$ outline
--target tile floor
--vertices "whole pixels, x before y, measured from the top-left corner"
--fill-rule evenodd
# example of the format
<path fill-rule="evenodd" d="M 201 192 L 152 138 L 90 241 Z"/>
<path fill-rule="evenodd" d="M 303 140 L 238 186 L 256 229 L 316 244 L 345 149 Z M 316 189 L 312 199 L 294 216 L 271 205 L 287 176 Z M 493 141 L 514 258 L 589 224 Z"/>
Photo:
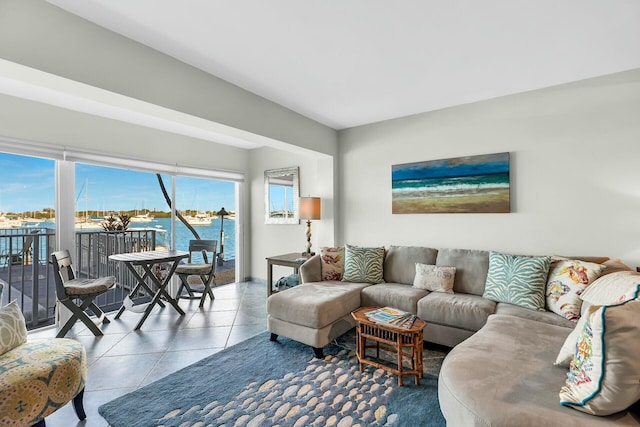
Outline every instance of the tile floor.
<path fill-rule="evenodd" d="M 95 338 L 87 328 L 78 323 L 67 336 L 83 343 L 86 349 L 88 361 L 88 376 L 84 398 L 84 405 L 87 416 L 86 422 L 79 422 L 71 403 L 46 418 L 47 427 L 107 427 L 107 423 L 98 413 L 99 406 L 117 397 L 141 387 L 232 345 L 266 330 L 266 286 L 264 282 L 243 282 L 224 285 L 214 288 L 215 300 L 206 302 L 204 308 L 200 309 L 197 300 L 180 300 L 180 305 L 187 314 L 181 317 L 171 306 L 155 309 L 139 331 L 132 331 L 142 314 L 126 311 L 119 320 L 113 320 L 114 313 L 108 314 L 112 322 L 102 327 L 105 336 Z M 56 336 L 54 328 L 30 332 L 29 340 Z"/>

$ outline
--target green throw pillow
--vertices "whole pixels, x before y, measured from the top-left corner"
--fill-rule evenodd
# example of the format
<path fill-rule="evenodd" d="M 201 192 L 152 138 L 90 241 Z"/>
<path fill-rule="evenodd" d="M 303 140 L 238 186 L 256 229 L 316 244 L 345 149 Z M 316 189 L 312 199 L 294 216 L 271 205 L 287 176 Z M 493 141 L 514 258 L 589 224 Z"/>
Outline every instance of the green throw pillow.
<path fill-rule="evenodd" d="M 545 310 L 545 290 L 551 257 L 546 256 L 542 257 L 533 257 L 510 255 L 494 252 L 490 252 L 488 274 L 485 285 L 483 297 L 493 301 L 509 303 L 531 309 L 538 310 Z"/>
<path fill-rule="evenodd" d="M 27 338 L 26 322 L 22 313 L 16 301 L 15 300 L 0 309 L 0 356 L 26 342 Z"/>
<path fill-rule="evenodd" d="M 383 276 L 383 266 L 385 251 L 384 247 L 379 247 L 369 248 L 346 245 L 345 252 L 345 256 L 344 273 L 342 281 L 377 284 L 384 281 Z"/>

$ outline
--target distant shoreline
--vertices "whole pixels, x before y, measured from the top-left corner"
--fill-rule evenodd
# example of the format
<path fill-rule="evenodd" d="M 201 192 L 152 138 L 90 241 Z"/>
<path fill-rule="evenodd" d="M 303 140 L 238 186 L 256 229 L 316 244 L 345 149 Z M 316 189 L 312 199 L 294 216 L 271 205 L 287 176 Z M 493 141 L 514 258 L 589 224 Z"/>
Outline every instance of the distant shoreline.
<path fill-rule="evenodd" d="M 92 218 L 102 218 L 113 214 L 114 216 L 123 215 L 127 215 L 130 217 L 149 214 L 155 218 L 171 218 L 171 211 L 139 211 L 133 210 L 116 212 L 112 211 L 82 210 L 75 213 L 77 217 L 84 217 L 85 215 Z M 39 211 L 11 212 L 2 212 L 7 218 L 16 219 L 32 219 L 42 221 L 55 218 L 55 211 L 51 210 L 50 212 Z M 217 215 L 217 211 L 200 211 L 193 209 L 180 210 L 180 214 L 184 216 L 194 216 L 198 213 L 205 213 L 214 219 L 221 218 Z M 224 215 L 225 220 L 231 220 L 235 219 L 235 211 L 229 211 L 230 215 Z"/>
<path fill-rule="evenodd" d="M 509 189 L 491 189 L 493 190 L 480 191 L 473 193 L 464 193 L 448 194 L 447 197 L 410 197 L 400 198 L 394 197 L 392 203 L 392 214 L 399 214 L 426 213 L 506 213 L 510 212 L 510 196 Z"/>

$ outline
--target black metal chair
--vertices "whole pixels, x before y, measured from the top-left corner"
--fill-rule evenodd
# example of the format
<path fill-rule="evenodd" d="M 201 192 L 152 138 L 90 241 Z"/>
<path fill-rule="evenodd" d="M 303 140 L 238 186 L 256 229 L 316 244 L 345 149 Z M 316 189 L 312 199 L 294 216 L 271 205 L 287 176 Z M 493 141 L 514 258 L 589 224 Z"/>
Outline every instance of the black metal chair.
<path fill-rule="evenodd" d="M 196 299 L 200 298 L 200 302 L 199 307 L 203 307 L 207 294 L 212 300 L 215 298 L 211 287 L 214 283 L 215 273 L 217 244 L 217 240 L 209 240 L 198 239 L 189 241 L 189 257 L 187 263 L 179 264 L 174 272 L 179 276 L 181 283 L 177 293 L 176 300 L 180 298 Z M 199 276 L 204 287 L 201 291 L 193 289 L 189 281 L 189 276 Z M 203 263 L 192 263 L 192 254 L 198 252 L 202 253 Z M 187 291 L 188 296 L 182 296 L 183 289 Z M 197 291 L 201 296 L 194 295 Z M 209 253 L 211 257 L 209 261 Z"/>
<path fill-rule="evenodd" d="M 72 315 L 58 332 L 57 338 L 64 337 L 73 326 L 77 320 L 81 320 L 92 332 L 96 337 L 104 334 L 84 311 L 91 310 L 98 318 L 99 323 L 110 323 L 105 313 L 92 301 L 99 295 L 106 292 L 115 284 L 116 280 L 115 276 L 102 277 L 95 279 L 76 278 L 69 250 L 55 251 L 51 255 L 56 285 L 56 292 L 58 301 L 71 311 Z"/>

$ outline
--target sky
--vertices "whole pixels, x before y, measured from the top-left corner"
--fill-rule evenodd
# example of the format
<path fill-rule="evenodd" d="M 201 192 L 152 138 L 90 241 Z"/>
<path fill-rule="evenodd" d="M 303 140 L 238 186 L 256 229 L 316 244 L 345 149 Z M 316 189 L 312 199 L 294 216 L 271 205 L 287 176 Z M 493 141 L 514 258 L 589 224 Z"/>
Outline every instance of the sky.
<path fill-rule="evenodd" d="M 160 188 L 156 175 L 152 173 L 76 163 L 75 191 L 76 211 L 93 210 L 101 211 L 154 210 L 165 211 L 169 210 Z M 13 212 L 40 211 L 45 208 L 53 208 L 55 197 L 55 162 L 51 160 L 0 153 L 0 212 Z M 176 177 L 176 197 L 178 210 L 193 209 L 205 211 L 217 211 L 224 207 L 228 211 L 235 211 L 235 184 L 231 182 L 187 177 Z M 171 195 L 171 176 L 162 176 L 167 190 Z"/>
<path fill-rule="evenodd" d="M 395 165 L 392 166 L 392 181 L 439 178 L 445 178 L 469 176 L 492 174 L 501 174 L 509 172 L 509 153 L 492 154 L 462 157 Z"/>

